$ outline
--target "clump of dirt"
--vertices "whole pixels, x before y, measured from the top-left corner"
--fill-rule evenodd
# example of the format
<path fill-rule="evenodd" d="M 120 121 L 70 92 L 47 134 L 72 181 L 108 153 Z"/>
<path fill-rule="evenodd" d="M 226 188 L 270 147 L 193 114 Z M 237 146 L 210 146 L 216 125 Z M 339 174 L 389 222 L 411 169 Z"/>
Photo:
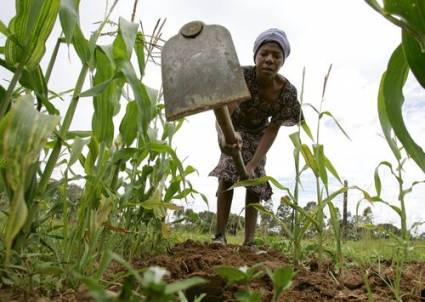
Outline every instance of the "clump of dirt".
<path fill-rule="evenodd" d="M 204 302 L 225 301 L 232 298 L 234 292 L 239 288 L 235 286 L 226 287 L 226 282 L 215 273 L 214 267 L 221 265 L 225 265 L 237 267 L 247 266 L 249 267 L 258 263 L 262 263 L 271 269 L 275 269 L 290 262 L 282 254 L 275 250 L 269 249 L 265 249 L 258 253 L 247 247 L 234 245 L 206 244 L 189 240 L 172 248 L 167 255 L 160 255 L 147 258 L 149 259 L 136 261 L 132 264 L 137 268 L 141 268 L 151 266 L 160 266 L 165 268 L 170 272 L 169 281 L 179 280 L 197 276 L 201 277 L 209 281 L 208 283 L 188 290 L 186 294 L 190 299 L 202 293 L 208 294 L 202 301 Z M 253 282 L 252 287 L 262 289 L 267 297 L 272 295 L 272 285 L 266 277 Z"/>

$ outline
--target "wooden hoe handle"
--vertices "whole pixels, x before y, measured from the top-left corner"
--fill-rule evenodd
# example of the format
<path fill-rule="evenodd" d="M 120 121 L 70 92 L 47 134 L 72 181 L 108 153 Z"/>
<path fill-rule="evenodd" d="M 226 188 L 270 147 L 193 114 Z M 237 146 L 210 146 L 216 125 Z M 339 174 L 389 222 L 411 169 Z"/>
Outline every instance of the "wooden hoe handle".
<path fill-rule="evenodd" d="M 227 144 L 232 144 L 236 143 L 235 131 L 232 123 L 230 117 L 229 112 L 227 106 L 223 106 L 214 110 L 215 116 L 224 136 L 225 140 Z M 249 178 L 248 174 L 243 161 L 242 155 L 240 151 L 232 152 L 232 157 L 241 180 L 244 180 Z"/>

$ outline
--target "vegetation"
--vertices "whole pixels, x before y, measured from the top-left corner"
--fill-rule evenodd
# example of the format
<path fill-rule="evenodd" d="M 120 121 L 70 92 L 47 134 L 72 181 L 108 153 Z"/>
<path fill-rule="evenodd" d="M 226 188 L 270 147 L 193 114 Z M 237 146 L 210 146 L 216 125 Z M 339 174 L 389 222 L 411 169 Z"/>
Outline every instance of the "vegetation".
<path fill-rule="evenodd" d="M 1 66 L 14 73 L 7 89 L 0 86 L 0 135 L 2 211 L 0 215 L 2 280 L 31 292 L 34 286 L 49 289 L 51 280 L 58 278 L 60 286 L 73 286 L 78 283 L 97 284 L 111 261 L 119 256 L 129 259 L 147 249 L 166 247 L 163 240 L 168 234 L 169 225 L 165 223 L 166 209 L 176 209 L 172 199 L 183 199 L 188 195 L 197 193 L 185 177 L 196 170 L 182 164 L 171 146 L 172 138 L 183 122 L 165 123 L 162 103 L 158 102 L 161 94 L 142 84 L 147 61 L 152 59 L 159 48 L 161 25 L 149 36 L 140 31 L 138 24 L 120 18 L 117 24 L 109 18 L 118 1 L 111 3 L 103 20 L 98 23 L 98 29 L 87 39 L 79 24 L 79 1 L 45 1 L 17 0 L 16 15 L 7 26 L 0 22 L 1 34 L 7 37 L 5 46 L 1 48 Z M 73 88 L 64 93 L 54 92 L 48 86 L 50 76 L 55 66 L 58 50 L 65 45 L 71 46 L 80 59 L 81 70 Z M 69 131 L 79 100 L 92 97 L 94 109 L 92 128 L 85 131 Z M 41 69 L 40 62 L 45 54 L 45 44 L 58 17 L 62 30 L 46 70 Z M 67 98 L 71 92 L 69 106 L 62 121 L 59 117 L 59 112 L 51 101 L 57 98 Z M 97 44 L 98 39 L 111 26 L 114 33 L 108 46 Z M 126 105 L 125 114 L 116 130 L 113 119 L 122 104 Z M 67 192 L 77 183 L 84 183 L 78 198 L 72 198 Z M 61 171 L 63 177 L 57 181 L 52 178 L 53 170 Z M 83 89 L 90 79 L 90 87 Z M 137 64 L 132 64 L 132 56 Z"/>
<path fill-rule="evenodd" d="M 121 18 L 112 21 L 111 16 L 118 0 L 110 2 L 103 20 L 97 23 L 97 28 L 89 37 L 79 23 L 79 0 L 16 0 L 16 16 L 6 25 L 0 19 L 0 32 L 6 43 L 0 46 L 0 66 L 11 74 L 7 87 L 0 86 L 0 287 L 22 292 L 25 300 L 35 290 L 42 295 L 86 285 L 95 301 L 188 301 L 184 290 L 204 284 L 208 281 L 196 276 L 183 280 L 169 282 L 167 270 L 155 266 L 135 269 L 132 261 L 143 255 L 166 250 L 175 243 L 190 237 L 201 241 L 209 238 L 216 214 L 209 212 L 195 213 L 177 206 L 174 202 L 190 196 L 205 200 L 205 196 L 194 189 L 186 177 L 197 170 L 193 167 L 184 165 L 175 152 L 172 143 L 183 122 L 165 123 L 161 92 L 143 85 L 147 63 L 157 57 L 162 45 L 160 20 L 152 34 L 144 33 L 136 22 Z M 401 112 L 404 99 L 402 91 L 409 69 L 421 85 L 425 88 L 425 3 L 418 1 L 383 1 L 365 0 L 369 5 L 402 29 L 402 43 L 394 52 L 382 78 L 378 101 L 379 116 L 384 135 L 396 161 L 379 162 L 374 176 L 375 192 L 371 193 L 355 185 L 348 187 L 329 158 L 321 141 L 320 132 L 322 120 L 329 117 L 349 140 L 348 135 L 330 112 L 323 109 L 327 84 L 331 74 L 331 66 L 325 77 L 319 107 L 303 102 L 304 76 L 301 93 L 301 102 L 305 110 L 313 110 L 317 115 L 315 136 L 307 123 L 301 123 L 290 137 L 294 147 L 295 187 L 288 189 L 270 176 L 242 181 L 232 187 L 256 185 L 268 181 L 286 193 L 275 213 L 271 204 L 255 205 L 261 213 L 260 230 L 263 242 L 290 256 L 290 265 L 271 269 L 262 263 L 249 267 L 216 266 L 215 272 L 230 284 L 239 285 L 234 295 L 235 301 L 261 301 L 260 291 L 251 283 L 265 278 L 273 284 L 272 301 L 278 301 L 289 287 L 303 264 L 316 257 L 321 261 L 331 260 L 336 267 L 335 274 L 340 276 L 354 263 L 360 266 L 376 261 L 390 260 L 394 274 L 392 278 L 377 273 L 391 290 L 395 301 L 403 301 L 401 283 L 406 262 L 414 259 L 423 261 L 424 235 L 416 236 L 407 224 L 406 197 L 422 180 L 406 185 L 403 166 L 412 158 L 425 172 L 425 155 L 406 130 Z M 362 193 L 362 202 L 386 204 L 400 217 L 400 228 L 388 224 L 374 225 L 370 207 L 349 217 L 345 225 L 334 202 L 338 196 L 354 190 Z M 49 83 L 59 50 L 65 46 L 79 58 L 80 70 L 72 88 L 64 92 L 53 91 Z M 93 101 L 92 129 L 77 131 L 69 130 L 79 103 L 84 97 Z M 307 171 L 315 176 L 316 199 L 303 207 L 300 203 L 300 188 Z M 384 200 L 380 173 L 385 167 L 398 183 L 398 200 Z M 239 230 L 243 229 L 243 218 L 233 214 L 228 225 L 230 243 L 238 243 Z M 46 51 L 46 44 L 56 23 L 62 28 L 54 49 Z M 65 114 L 62 118 L 53 102 L 57 99 L 69 100 Z M 104 276 L 115 264 L 126 270 L 108 279 Z M 123 104 L 126 112 L 119 123 L 113 123 Z M 339 183 L 340 188 L 330 192 L 330 178 Z M 365 278 L 370 302 L 373 298 L 366 272 Z M 108 45 L 99 44 L 99 38 L 107 35 Z M 201 293 L 192 301 L 201 301 L 205 295 Z M 40 63 L 43 58 L 49 61 L 44 69 Z M 173 220 L 168 219 L 168 212 L 174 212 Z M 117 285 L 113 294 L 107 290 Z M 54 179 L 54 171 L 62 176 Z"/>

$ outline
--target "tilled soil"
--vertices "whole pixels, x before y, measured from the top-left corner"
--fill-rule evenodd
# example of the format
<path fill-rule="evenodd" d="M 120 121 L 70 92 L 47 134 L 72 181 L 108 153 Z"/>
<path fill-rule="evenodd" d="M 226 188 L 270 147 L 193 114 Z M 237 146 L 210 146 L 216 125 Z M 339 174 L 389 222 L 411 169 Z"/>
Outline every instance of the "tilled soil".
<path fill-rule="evenodd" d="M 284 265 L 289 265 L 289 260 L 276 250 L 262 247 L 261 253 L 252 249 L 235 245 L 224 246 L 215 244 L 205 244 L 189 240 L 174 247 L 165 254 L 153 256 L 145 259 L 135 259 L 132 264 L 137 270 L 151 266 L 160 266 L 166 268 L 170 273 L 166 281 L 174 281 L 199 276 L 210 282 L 190 289 L 185 293 L 190 299 L 205 292 L 207 296 L 201 301 L 210 302 L 236 301 L 233 297 L 234 293 L 241 288 L 236 285 L 229 286 L 214 271 L 214 266 L 225 265 L 240 267 L 261 263 L 273 270 Z M 388 263 L 382 263 L 363 269 L 357 267 L 345 268 L 340 275 L 331 263 L 313 260 L 296 269 L 296 275 L 290 288 L 283 292 L 279 301 L 301 302 L 306 301 L 312 302 L 329 301 L 348 301 L 352 302 L 369 301 L 367 286 L 364 281 L 366 279 L 375 302 L 395 301 L 394 295 L 388 285 L 394 281 L 395 274 Z M 425 301 L 425 263 L 407 263 L 405 267 L 401 283 L 402 298 L 403 302 Z M 87 290 L 81 289 L 74 291 L 69 290 L 48 299 L 33 298 L 27 301 L 94 301 L 89 297 Z M 262 302 L 271 302 L 273 286 L 269 278 L 265 275 L 249 284 L 251 288 L 262 293 Z M 108 279 L 123 269 L 117 264 L 113 264 L 104 277 Z M 18 295 L 10 295 L 8 300 L 1 299 L 2 295 L 0 293 L 0 301 L 26 301 Z M 110 290 L 118 290 L 114 288 Z"/>
<path fill-rule="evenodd" d="M 214 267 L 218 265 L 226 265 L 238 267 L 245 266 L 251 266 L 258 263 L 262 263 L 272 269 L 285 265 L 289 265 L 289 260 L 278 251 L 267 248 L 262 249 L 265 253 L 258 254 L 258 252 L 248 248 L 234 245 L 225 246 L 212 244 L 204 244 L 192 241 L 187 241 L 176 246 L 166 255 L 159 255 L 147 260 L 136 261 L 134 265 L 139 268 L 154 265 L 164 267 L 170 272 L 170 281 L 199 276 L 211 282 L 187 291 L 188 296 L 194 296 L 203 293 L 207 293 L 207 297 L 202 300 L 206 302 L 232 301 L 234 292 L 238 290 L 238 286 L 228 286 L 214 271 Z M 334 266 L 330 263 L 312 260 L 308 263 L 296 269 L 296 275 L 291 287 L 281 295 L 280 301 L 300 302 L 305 301 L 340 301 L 369 301 L 367 287 L 364 282 L 365 270 L 357 268 L 344 269 L 340 275 L 334 271 Z M 404 295 L 402 301 L 425 301 L 425 263 L 409 263 L 402 276 L 401 289 Z M 387 263 L 368 268 L 366 276 L 375 302 L 395 301 L 393 293 L 386 283 L 393 282 L 394 273 Z M 271 300 L 273 288 L 272 283 L 266 275 L 259 280 L 252 281 L 251 288 L 261 291 L 264 302 Z"/>

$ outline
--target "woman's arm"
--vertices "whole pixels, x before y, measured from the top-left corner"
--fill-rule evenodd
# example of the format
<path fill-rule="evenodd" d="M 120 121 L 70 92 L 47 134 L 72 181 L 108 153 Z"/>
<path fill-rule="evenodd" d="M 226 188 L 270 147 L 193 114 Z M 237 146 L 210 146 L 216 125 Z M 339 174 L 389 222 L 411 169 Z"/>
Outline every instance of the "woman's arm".
<path fill-rule="evenodd" d="M 253 172 L 258 165 L 267 153 L 270 148 L 272 145 L 277 135 L 280 128 L 280 125 L 276 125 L 272 124 L 273 125 L 270 125 L 265 129 L 263 134 L 258 145 L 255 153 L 252 159 L 247 163 L 246 168 L 248 172 L 249 175 L 253 175 Z"/>
<path fill-rule="evenodd" d="M 239 133 L 237 132 L 236 131 L 235 135 L 237 142 L 231 145 L 228 145 L 225 141 L 224 136 L 221 129 L 219 125 L 216 120 L 216 124 L 215 124 L 218 136 L 219 145 L 222 152 L 226 154 L 231 155 L 234 149 L 235 150 L 240 150 L 242 147 L 242 139 Z M 238 102 L 234 102 L 227 105 L 228 110 L 229 112 L 230 117 L 239 104 Z"/>

